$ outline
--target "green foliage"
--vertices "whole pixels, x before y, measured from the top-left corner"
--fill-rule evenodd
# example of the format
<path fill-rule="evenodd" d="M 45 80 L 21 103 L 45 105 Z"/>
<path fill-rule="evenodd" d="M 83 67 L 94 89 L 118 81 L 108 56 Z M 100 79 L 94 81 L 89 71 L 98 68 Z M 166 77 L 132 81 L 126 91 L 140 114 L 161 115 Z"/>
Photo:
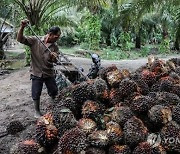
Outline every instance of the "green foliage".
<path fill-rule="evenodd" d="M 30 49 L 27 45 L 25 48 L 25 65 L 28 66 L 29 66 L 31 61 L 31 56 Z"/>
<path fill-rule="evenodd" d="M 76 44 L 77 42 L 76 38 L 74 33 L 68 33 L 64 36 L 62 36 L 58 42 L 59 45 L 61 46 L 65 46 L 70 47 Z"/>
<path fill-rule="evenodd" d="M 130 55 L 128 55 L 130 54 L 124 51 L 119 48 L 112 49 L 110 48 L 106 48 L 108 49 L 104 49 L 103 54 L 101 57 L 104 59 L 113 60 L 128 59 Z"/>
<path fill-rule="evenodd" d="M 10 4 L 13 4 L 13 0 L 1 0 L 0 3 L 0 17 L 2 18 L 6 18 L 7 14 L 7 13 L 13 5 Z M 8 18 L 10 18 L 12 14 L 12 10 L 11 12 L 8 16 Z"/>
<path fill-rule="evenodd" d="M 58 11 L 59 10 L 64 6 L 63 2 L 59 3 L 61 2 L 58 0 L 50 0 L 52 1 L 46 0 L 32 0 L 34 1 L 26 0 L 14 0 L 14 1 L 21 9 L 26 16 L 26 17 L 30 22 L 30 24 L 34 26 L 38 29 L 38 28 L 41 29 L 40 27 L 45 26 L 43 25 L 48 24 L 49 19 L 53 17 Z"/>
<path fill-rule="evenodd" d="M 151 50 L 145 46 L 149 43 L 155 45 L 161 43 L 159 48 L 161 53 L 168 53 L 170 49 L 169 42 L 172 42 L 173 46 L 175 40 L 180 42 L 179 38 L 180 32 L 179 28 L 180 22 L 180 0 L 167 1 L 163 0 L 144 0 L 140 1 L 136 0 L 126 1 L 105 1 L 103 6 L 101 2 L 94 0 L 90 1 L 76 0 L 78 1 L 70 0 L 66 1 L 52 0 L 54 1 L 44 0 L 40 1 L 36 0 L 31 1 L 27 0 L 14 0 L 27 16 L 27 17 L 31 19 L 30 23 L 40 29 L 35 30 L 39 36 L 41 35 L 53 25 L 60 25 L 60 27 L 75 27 L 75 34 L 73 30 L 65 35 L 63 35 L 60 41 L 60 45 L 70 46 L 76 44 L 80 45 L 84 48 L 94 50 L 99 49 L 99 46 L 104 47 L 110 46 L 112 47 L 105 50 L 103 56 L 108 59 L 119 59 L 136 56 L 147 56 Z M 69 16 L 69 18 L 65 18 L 68 16 L 63 16 L 65 11 L 63 13 L 64 8 L 76 10 L 80 11 L 80 15 L 77 20 L 74 15 Z M 138 43 L 138 45 L 142 46 L 142 49 L 134 52 L 132 49 L 134 43 Z M 163 40 L 161 35 L 169 37 L 169 40 Z M 141 39 L 137 40 L 134 38 L 138 33 Z M 81 20 L 80 24 L 77 23 Z"/>
<path fill-rule="evenodd" d="M 161 55 L 162 54 L 165 53 L 169 53 L 170 51 L 170 40 L 168 38 L 164 39 L 161 43 L 159 48 L 160 50 Z"/>
<path fill-rule="evenodd" d="M 88 44 L 88 48 L 91 49 L 99 49 L 100 38 L 100 34 L 101 24 L 98 16 L 94 15 L 92 15 L 88 13 L 84 18 L 81 25 L 79 26 L 77 31 L 79 31 L 79 34 L 77 35 L 79 39 L 79 41 L 83 41 Z"/>
<path fill-rule="evenodd" d="M 113 31 L 110 36 L 111 46 L 111 47 L 115 48 L 113 47 L 117 48 L 115 47 L 120 47 L 122 51 L 123 50 L 126 51 L 130 51 L 131 47 L 132 49 L 132 44 L 131 40 L 130 33 L 126 32 L 121 32 L 119 36 L 116 31 Z"/>
<path fill-rule="evenodd" d="M 131 38 L 129 33 L 127 32 L 122 32 L 119 37 L 119 42 L 120 40 L 122 50 L 130 51 L 131 45 Z"/>
<path fill-rule="evenodd" d="M 86 36 L 86 32 L 83 26 L 81 25 L 79 25 L 76 29 L 76 31 L 75 36 L 77 37 L 77 41 L 79 45 L 80 44 L 85 41 Z"/>
<path fill-rule="evenodd" d="M 112 32 L 110 36 L 111 46 L 114 47 L 118 47 L 119 41 L 117 37 L 116 38 L 116 33 L 114 32 Z"/>
<path fill-rule="evenodd" d="M 142 47 L 140 51 L 140 56 L 143 57 L 147 57 L 149 55 L 149 51 L 150 49 L 149 48 L 145 46 L 146 47 Z"/>

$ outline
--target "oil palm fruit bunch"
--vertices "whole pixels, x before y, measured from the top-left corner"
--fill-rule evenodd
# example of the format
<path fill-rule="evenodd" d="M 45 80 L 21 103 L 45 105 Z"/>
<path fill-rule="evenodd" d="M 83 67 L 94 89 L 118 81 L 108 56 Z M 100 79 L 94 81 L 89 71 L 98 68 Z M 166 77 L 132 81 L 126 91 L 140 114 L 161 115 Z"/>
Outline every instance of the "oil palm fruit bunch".
<path fill-rule="evenodd" d="M 41 146 L 35 141 L 32 139 L 31 140 L 27 140 L 23 141 L 18 144 L 18 151 L 17 149 L 18 154 L 39 154 L 42 153 L 40 154 L 44 153 L 41 151 L 43 150 Z"/>
<path fill-rule="evenodd" d="M 121 72 L 123 76 L 123 78 L 130 78 L 131 74 L 131 72 L 127 69 L 122 69 Z"/>
<path fill-rule="evenodd" d="M 124 102 L 123 100 L 121 104 L 125 106 L 130 106 L 131 102 L 137 98 L 142 96 L 143 95 L 138 92 L 134 92 L 132 93 L 124 99 Z M 120 103 L 119 102 L 119 104 L 120 104 Z"/>
<path fill-rule="evenodd" d="M 180 66 L 177 66 L 174 71 L 174 72 L 180 76 Z"/>
<path fill-rule="evenodd" d="M 128 96 L 134 92 L 137 92 L 137 87 L 138 89 L 136 82 L 132 80 L 128 79 L 124 79 L 120 82 L 119 87 L 119 92 L 121 97 L 124 98 Z"/>
<path fill-rule="evenodd" d="M 180 145 L 179 141 L 180 137 L 180 125 L 178 124 L 174 121 L 171 121 L 168 123 L 161 129 L 160 134 L 162 140 L 161 141 L 162 146 L 166 149 L 167 152 L 178 153 L 180 153 Z"/>
<path fill-rule="evenodd" d="M 110 72 L 118 70 L 117 66 L 113 64 L 114 65 L 111 65 L 107 67 L 105 67 L 99 71 L 99 75 L 103 80 L 107 81 L 107 76 L 108 72 Z"/>
<path fill-rule="evenodd" d="M 174 63 L 176 67 L 179 66 L 180 66 L 180 58 L 172 58 L 167 61 L 170 61 Z"/>
<path fill-rule="evenodd" d="M 179 96 L 180 98 L 180 84 L 174 84 L 172 88 L 171 93 L 173 93 Z"/>
<path fill-rule="evenodd" d="M 96 96 L 96 99 L 101 101 L 106 100 L 110 99 L 109 98 L 109 91 L 106 81 L 100 78 L 96 78 L 94 82 L 94 88 Z"/>
<path fill-rule="evenodd" d="M 150 68 L 153 63 L 156 59 L 157 58 L 153 55 L 149 55 L 148 57 L 147 68 Z"/>
<path fill-rule="evenodd" d="M 156 146 L 152 146 L 147 142 L 140 142 L 142 143 L 138 143 L 140 144 L 134 149 L 132 153 L 135 154 L 149 154 L 147 153 L 152 154 L 166 154 L 166 152 L 164 148 L 160 145 Z"/>
<path fill-rule="evenodd" d="M 55 125 L 58 130 L 59 137 L 60 135 L 61 137 L 64 133 L 66 131 L 76 126 L 77 125 L 77 121 L 75 117 L 74 116 L 74 115 L 70 109 L 63 106 L 61 106 L 59 107 L 58 105 L 54 107 L 52 111 L 53 120 L 53 124 Z"/>
<path fill-rule="evenodd" d="M 145 126 L 143 122 L 139 119 L 137 117 L 133 116 L 132 118 L 127 121 L 124 125 L 123 131 L 124 135 L 124 138 L 125 144 L 130 145 L 128 146 L 132 147 L 139 145 L 137 144 L 146 140 L 148 134 L 148 130 Z"/>
<path fill-rule="evenodd" d="M 107 77 L 107 82 L 110 86 L 111 87 L 118 87 L 119 84 L 123 78 L 123 76 L 121 72 L 119 72 L 121 71 L 117 69 L 117 70 L 112 71 L 108 72 L 106 76 L 107 76 L 106 79 Z"/>
<path fill-rule="evenodd" d="M 150 90 L 148 86 L 148 84 L 146 84 L 146 82 L 140 79 L 135 81 L 137 85 L 137 90 L 140 94 L 145 95 L 147 95 L 148 94 Z"/>
<path fill-rule="evenodd" d="M 150 89 L 150 92 L 159 92 L 160 91 L 160 87 L 161 83 L 162 82 L 158 81 L 152 85 Z"/>
<path fill-rule="evenodd" d="M 96 123 L 98 128 L 102 128 L 104 127 L 103 124 L 104 126 L 102 119 L 104 118 L 102 118 L 105 108 L 104 104 L 101 104 L 103 103 L 97 101 L 95 102 L 96 101 L 87 100 L 87 101 L 83 103 L 82 110 L 82 116 L 85 118 L 89 118 L 95 121 Z"/>
<path fill-rule="evenodd" d="M 74 101 L 72 97 L 67 97 L 65 98 L 57 103 L 56 102 L 54 107 L 58 106 L 59 108 L 64 107 L 69 108 L 75 115 L 78 107 L 78 103 Z"/>
<path fill-rule="evenodd" d="M 113 145 L 109 148 L 109 152 L 108 150 L 109 154 L 131 154 L 131 150 L 129 146 L 125 145 Z"/>
<path fill-rule="evenodd" d="M 108 135 L 109 140 L 109 144 L 113 145 L 114 144 L 118 144 L 122 143 L 123 139 L 123 131 L 119 124 L 115 122 L 111 121 L 106 124 L 106 128 Z"/>
<path fill-rule="evenodd" d="M 107 146 L 109 142 L 108 134 L 106 130 L 98 130 L 96 131 L 95 131 L 88 135 L 87 139 L 89 144 L 96 147 L 103 148 Z"/>
<path fill-rule="evenodd" d="M 171 92 L 173 87 L 173 82 L 169 80 L 162 80 L 160 83 L 159 91 Z"/>
<path fill-rule="evenodd" d="M 165 62 L 164 61 L 159 59 L 155 59 L 150 66 L 149 70 L 152 72 L 153 72 L 157 74 L 161 74 L 164 70 Z"/>
<path fill-rule="evenodd" d="M 91 146 L 87 148 L 85 152 L 85 154 L 106 154 L 106 151 L 104 149 L 96 147 L 91 147 Z"/>
<path fill-rule="evenodd" d="M 148 112 L 148 116 L 151 122 L 155 125 L 160 127 L 161 126 L 167 123 L 172 120 L 172 113 L 170 108 L 166 106 L 160 105 L 156 105 L 152 107 Z"/>
<path fill-rule="evenodd" d="M 85 101 L 90 99 L 91 100 L 95 99 L 95 93 L 93 85 L 93 83 L 90 83 L 86 81 L 85 83 L 85 81 L 83 82 L 73 86 L 72 89 L 72 97 L 74 101 L 80 104 L 81 104 Z"/>
<path fill-rule="evenodd" d="M 8 125 L 6 129 L 6 132 L 9 134 L 15 135 L 17 133 L 25 129 L 25 128 L 21 122 L 17 120 L 13 121 L 11 121 Z"/>
<path fill-rule="evenodd" d="M 169 68 L 171 71 L 176 71 L 174 70 L 178 67 L 177 66 L 173 61 L 169 60 L 168 61 L 167 59 L 166 64 Z"/>
<path fill-rule="evenodd" d="M 88 118 L 96 119 L 98 117 L 103 113 L 104 109 L 104 105 L 100 103 L 94 101 L 88 100 L 84 102 L 82 108 L 82 113 L 83 117 Z"/>
<path fill-rule="evenodd" d="M 138 90 L 137 88 L 137 90 L 139 93 L 144 95 L 148 94 L 150 90 L 148 85 L 143 79 L 140 73 L 136 72 L 134 74 L 133 72 L 130 76 L 130 79 L 136 82 Z"/>
<path fill-rule="evenodd" d="M 56 95 L 55 102 L 56 104 L 68 97 L 72 97 L 72 86 L 67 86 L 69 87 L 63 88 L 60 92 L 59 90 L 57 97 Z"/>
<path fill-rule="evenodd" d="M 121 102 L 122 100 L 122 98 L 119 91 L 119 88 L 112 88 L 109 92 L 109 100 L 110 104 L 114 106 L 115 105 Z"/>
<path fill-rule="evenodd" d="M 97 124 L 91 119 L 87 118 L 83 118 L 79 120 L 77 125 L 79 129 L 80 129 L 87 134 L 89 134 L 96 130 L 97 128 Z"/>
<path fill-rule="evenodd" d="M 156 100 L 157 100 L 158 104 L 161 105 L 169 106 L 173 106 L 177 105 L 180 101 L 180 97 L 179 99 L 178 95 L 172 93 L 166 92 L 150 92 L 148 95 Z"/>
<path fill-rule="evenodd" d="M 151 87 L 151 93 L 153 91 L 158 92 L 159 91 L 166 92 L 170 92 L 172 89 L 174 83 L 174 79 L 172 79 L 169 75 L 165 75 L 165 76 L 159 78 L 156 82 L 157 83 L 154 83 Z"/>
<path fill-rule="evenodd" d="M 172 72 L 168 75 L 173 79 L 174 83 L 179 84 L 180 84 L 180 77 L 177 73 L 173 72 Z"/>
<path fill-rule="evenodd" d="M 47 147 L 54 144 L 57 141 L 58 137 L 58 130 L 53 123 L 53 117 L 51 113 L 48 113 L 38 119 L 36 126 L 36 133 L 35 137 L 38 143 L 43 146 Z"/>
<path fill-rule="evenodd" d="M 113 121 L 114 121 L 119 124 L 120 124 L 121 127 L 124 127 L 125 122 L 126 122 L 131 118 L 135 115 L 134 114 L 128 106 L 117 106 L 117 108 L 116 106 L 112 112 L 111 116 Z"/>
<path fill-rule="evenodd" d="M 157 78 L 156 74 L 154 72 L 147 70 L 149 69 L 144 69 L 141 73 L 141 74 L 143 81 L 145 81 L 146 84 L 150 87 L 156 82 L 156 78 Z"/>
<path fill-rule="evenodd" d="M 77 127 L 73 128 L 65 132 L 61 138 L 59 139 L 58 146 L 58 151 L 57 149 L 58 154 L 78 154 L 82 151 L 84 151 L 87 147 L 86 135 L 82 130 Z"/>
<path fill-rule="evenodd" d="M 180 123 L 180 103 L 172 109 L 172 116 L 173 120 L 177 122 L 179 125 Z"/>
<path fill-rule="evenodd" d="M 152 97 L 140 95 L 140 96 L 135 97 L 130 104 L 130 107 L 133 112 L 138 114 L 147 113 L 147 112 L 152 106 L 156 104 L 156 102 Z"/>
<path fill-rule="evenodd" d="M 132 80 L 137 81 L 138 80 L 142 80 L 141 72 L 143 71 L 138 72 L 137 69 L 135 72 L 131 73 L 129 78 Z"/>

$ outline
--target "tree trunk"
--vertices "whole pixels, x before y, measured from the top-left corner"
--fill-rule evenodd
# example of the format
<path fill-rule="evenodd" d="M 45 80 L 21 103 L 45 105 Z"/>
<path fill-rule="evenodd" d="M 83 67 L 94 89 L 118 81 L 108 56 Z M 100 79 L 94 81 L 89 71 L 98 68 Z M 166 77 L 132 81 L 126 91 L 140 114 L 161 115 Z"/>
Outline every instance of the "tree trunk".
<path fill-rule="evenodd" d="M 162 36 L 163 40 L 167 38 L 168 36 L 168 30 L 167 32 L 166 28 L 163 28 Z"/>
<path fill-rule="evenodd" d="M 180 35 L 180 27 L 176 33 L 176 36 L 174 44 L 174 49 L 178 51 L 180 51 L 180 45 L 179 47 L 180 41 L 180 37 L 179 39 Z"/>
<path fill-rule="evenodd" d="M 108 34 L 106 38 L 106 42 L 107 46 L 111 46 L 110 34 Z"/>
<path fill-rule="evenodd" d="M 140 36 L 141 30 L 139 30 L 138 34 L 136 34 L 135 44 L 135 48 L 140 49 L 141 47 L 141 34 Z"/>
<path fill-rule="evenodd" d="M 1 38 L 0 39 L 1 39 L 0 44 L 0 60 L 5 59 L 5 54 L 3 48 L 3 42 Z"/>
<path fill-rule="evenodd" d="M 179 43 L 179 39 L 177 37 L 174 44 L 174 49 L 179 51 L 180 50 Z"/>
<path fill-rule="evenodd" d="M 0 47 L 0 60 L 5 59 L 6 58 L 3 48 Z"/>

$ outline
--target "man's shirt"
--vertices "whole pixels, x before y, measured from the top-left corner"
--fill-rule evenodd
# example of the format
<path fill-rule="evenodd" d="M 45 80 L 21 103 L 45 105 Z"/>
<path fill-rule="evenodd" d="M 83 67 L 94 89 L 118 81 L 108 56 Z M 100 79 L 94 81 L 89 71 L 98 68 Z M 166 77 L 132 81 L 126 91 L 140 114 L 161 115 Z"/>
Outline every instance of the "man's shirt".
<path fill-rule="evenodd" d="M 54 72 L 52 58 L 51 60 L 50 52 L 40 41 L 39 39 L 34 36 L 24 36 L 22 40 L 20 41 L 21 43 L 29 46 L 31 51 L 31 71 L 34 76 L 46 78 L 46 77 L 50 77 L 54 76 Z M 56 43 L 49 43 L 45 45 L 53 52 L 55 52 L 59 54 L 59 49 Z M 43 41 L 46 39 L 44 38 L 41 40 Z"/>

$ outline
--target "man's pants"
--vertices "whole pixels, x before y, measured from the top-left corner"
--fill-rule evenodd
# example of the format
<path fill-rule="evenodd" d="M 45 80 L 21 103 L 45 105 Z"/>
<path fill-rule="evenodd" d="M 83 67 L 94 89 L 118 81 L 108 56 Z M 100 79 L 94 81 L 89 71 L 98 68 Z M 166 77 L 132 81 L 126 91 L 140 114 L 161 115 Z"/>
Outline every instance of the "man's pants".
<path fill-rule="evenodd" d="M 42 78 L 44 77 L 39 77 L 32 75 L 31 74 L 32 86 L 32 98 L 33 100 L 37 100 L 40 99 L 41 94 L 43 86 L 43 84 L 44 82 L 47 88 L 48 93 L 51 98 L 55 98 L 56 94 L 57 96 L 58 90 L 55 79 L 54 77 Z"/>

